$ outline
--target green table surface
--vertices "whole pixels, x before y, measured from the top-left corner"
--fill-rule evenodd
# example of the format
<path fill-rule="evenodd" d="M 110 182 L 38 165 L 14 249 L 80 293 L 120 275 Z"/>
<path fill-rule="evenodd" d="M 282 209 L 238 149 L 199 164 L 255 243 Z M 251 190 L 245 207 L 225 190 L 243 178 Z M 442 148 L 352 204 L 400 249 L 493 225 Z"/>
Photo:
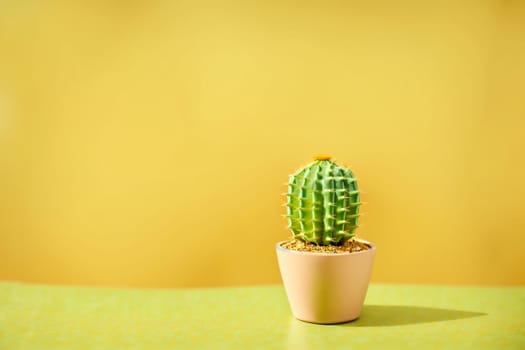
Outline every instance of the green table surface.
<path fill-rule="evenodd" d="M 525 288 L 448 287 L 444 286 L 371 285 L 361 317 L 350 323 L 335 325 L 319 325 L 306 323 L 292 318 L 282 286 L 193 289 L 121 289 L 35 285 L 0 281 L 0 350 L 33 349 L 302 349 L 456 349 L 525 349 Z"/>

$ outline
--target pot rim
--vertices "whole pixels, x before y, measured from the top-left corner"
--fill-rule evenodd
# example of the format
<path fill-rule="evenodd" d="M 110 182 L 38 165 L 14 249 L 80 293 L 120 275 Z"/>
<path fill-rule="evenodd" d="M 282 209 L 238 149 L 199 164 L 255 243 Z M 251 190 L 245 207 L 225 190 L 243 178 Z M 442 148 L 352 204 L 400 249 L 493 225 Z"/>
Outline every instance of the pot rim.
<path fill-rule="evenodd" d="M 376 251 L 376 245 L 368 241 L 358 238 L 355 239 L 370 246 L 370 249 L 360 251 L 356 252 L 348 252 L 333 254 L 335 253 L 312 252 L 303 251 L 299 251 L 285 248 L 280 245 L 283 243 L 288 241 L 290 239 L 277 242 L 276 246 L 277 250 L 280 250 L 287 253 L 297 254 L 301 255 L 318 256 L 330 256 L 335 257 L 346 256 L 370 253 Z"/>

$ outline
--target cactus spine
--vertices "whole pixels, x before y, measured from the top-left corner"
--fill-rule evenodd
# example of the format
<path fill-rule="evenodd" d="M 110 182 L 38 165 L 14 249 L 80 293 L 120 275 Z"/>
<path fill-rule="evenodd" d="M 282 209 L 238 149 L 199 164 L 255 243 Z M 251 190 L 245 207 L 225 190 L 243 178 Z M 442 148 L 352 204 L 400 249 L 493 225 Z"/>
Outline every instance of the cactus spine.
<path fill-rule="evenodd" d="M 316 156 L 313 162 L 290 175 L 287 194 L 287 213 L 288 223 L 294 237 L 306 242 L 310 242 L 319 245 L 341 245 L 355 235 L 354 231 L 358 226 L 358 221 L 360 204 L 360 196 L 356 180 L 353 174 L 349 169 L 339 166 L 327 156 Z"/>

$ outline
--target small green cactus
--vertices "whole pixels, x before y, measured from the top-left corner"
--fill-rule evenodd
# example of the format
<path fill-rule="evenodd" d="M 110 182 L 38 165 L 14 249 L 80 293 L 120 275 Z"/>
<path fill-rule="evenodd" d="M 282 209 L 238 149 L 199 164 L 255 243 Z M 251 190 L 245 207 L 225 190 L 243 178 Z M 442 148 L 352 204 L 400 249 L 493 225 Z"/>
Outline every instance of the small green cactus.
<path fill-rule="evenodd" d="M 358 226 L 358 222 L 360 202 L 360 196 L 356 180 L 350 170 L 333 162 L 329 156 L 315 156 L 313 162 L 300 169 L 290 176 L 287 194 L 287 215 L 289 227 L 293 234 L 294 238 L 319 245 L 341 245 L 355 235 L 354 231 Z"/>

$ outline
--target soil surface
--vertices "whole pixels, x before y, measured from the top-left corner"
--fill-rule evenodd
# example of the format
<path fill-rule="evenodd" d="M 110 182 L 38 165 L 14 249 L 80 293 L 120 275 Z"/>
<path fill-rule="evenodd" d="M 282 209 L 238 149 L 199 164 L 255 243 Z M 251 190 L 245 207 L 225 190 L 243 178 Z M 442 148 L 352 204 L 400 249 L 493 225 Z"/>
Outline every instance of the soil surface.
<path fill-rule="evenodd" d="M 356 239 L 351 239 L 345 242 L 343 245 L 339 246 L 330 245 L 326 246 L 316 245 L 312 243 L 304 242 L 300 240 L 296 239 L 291 239 L 281 244 L 282 247 L 288 249 L 304 252 L 323 253 L 331 253 L 336 254 L 357 252 L 370 249 L 371 247 L 365 243 Z"/>

